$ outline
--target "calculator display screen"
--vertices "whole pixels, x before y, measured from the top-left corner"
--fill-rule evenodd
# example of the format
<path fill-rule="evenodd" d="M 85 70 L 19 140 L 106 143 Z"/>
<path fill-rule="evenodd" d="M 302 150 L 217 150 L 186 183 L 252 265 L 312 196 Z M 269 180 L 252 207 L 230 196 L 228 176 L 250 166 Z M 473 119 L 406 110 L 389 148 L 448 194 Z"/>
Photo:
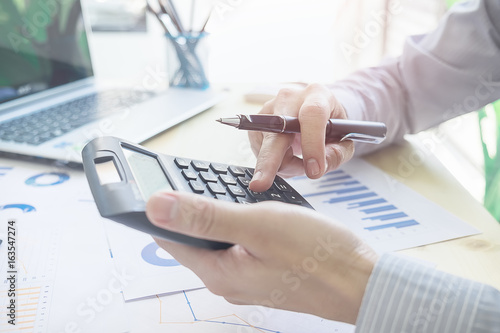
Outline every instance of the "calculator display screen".
<path fill-rule="evenodd" d="M 156 192 L 160 190 L 172 190 L 172 188 L 156 157 L 141 153 L 123 146 L 123 151 L 144 200 L 146 201 Z"/>

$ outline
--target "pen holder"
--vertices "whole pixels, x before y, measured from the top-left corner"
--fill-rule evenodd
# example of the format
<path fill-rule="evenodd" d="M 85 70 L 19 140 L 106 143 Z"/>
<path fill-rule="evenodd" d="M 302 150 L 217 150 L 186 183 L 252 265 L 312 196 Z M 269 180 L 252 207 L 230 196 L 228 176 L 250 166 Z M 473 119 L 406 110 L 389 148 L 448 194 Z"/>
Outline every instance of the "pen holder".
<path fill-rule="evenodd" d="M 169 34 L 165 34 L 167 41 L 167 70 L 169 78 L 169 86 L 174 87 L 204 89 L 208 88 L 209 84 L 207 77 L 206 67 L 208 60 L 208 52 L 206 43 L 207 37 L 206 33 L 196 33 L 187 33 L 174 36 Z"/>

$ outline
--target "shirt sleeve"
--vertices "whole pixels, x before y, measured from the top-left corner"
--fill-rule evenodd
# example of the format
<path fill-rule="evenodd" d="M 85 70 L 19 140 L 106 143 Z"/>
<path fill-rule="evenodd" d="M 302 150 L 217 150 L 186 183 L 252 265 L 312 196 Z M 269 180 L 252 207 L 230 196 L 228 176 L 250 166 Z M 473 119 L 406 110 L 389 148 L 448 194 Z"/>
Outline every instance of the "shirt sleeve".
<path fill-rule="evenodd" d="M 500 292 L 492 287 L 448 274 L 397 255 L 391 254 L 384 254 L 378 261 L 370 278 L 363 299 L 356 325 L 356 333 L 380 332 L 389 333 L 415 332 L 436 333 L 459 333 L 464 332 L 485 333 L 500 332 Z"/>
<path fill-rule="evenodd" d="M 477 109 L 500 98 L 500 2 L 496 0 L 477 0 L 457 4 L 444 16 L 436 30 L 426 35 L 413 36 L 406 40 L 402 55 L 397 58 L 387 60 L 379 66 L 358 71 L 330 86 L 345 109 L 350 119 L 380 121 L 386 123 L 388 130 L 386 141 L 377 148 L 399 141 L 408 133 L 416 133 L 434 126 L 454 117 Z M 372 151 L 375 145 L 357 144 L 357 154 Z"/>

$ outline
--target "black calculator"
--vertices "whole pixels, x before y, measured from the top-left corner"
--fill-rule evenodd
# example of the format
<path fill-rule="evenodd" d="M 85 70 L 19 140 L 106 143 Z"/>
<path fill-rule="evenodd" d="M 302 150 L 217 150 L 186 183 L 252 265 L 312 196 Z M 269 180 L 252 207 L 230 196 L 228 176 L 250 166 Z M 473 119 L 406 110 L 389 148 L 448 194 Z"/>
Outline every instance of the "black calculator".
<path fill-rule="evenodd" d="M 248 204 L 271 200 L 312 208 L 306 200 L 281 177 L 276 176 L 272 187 L 264 192 L 254 192 L 247 188 L 255 170 L 250 168 L 159 154 L 138 145 L 113 137 L 101 137 L 93 140 L 86 145 L 82 153 L 84 170 L 92 193 L 101 216 L 155 236 L 161 238 L 203 248 L 214 249 L 224 249 L 232 246 L 232 244 L 196 238 L 155 227 L 147 218 L 145 212 L 146 203 L 151 195 L 160 190 L 175 190 L 191 192 L 217 199 L 243 204 Z"/>

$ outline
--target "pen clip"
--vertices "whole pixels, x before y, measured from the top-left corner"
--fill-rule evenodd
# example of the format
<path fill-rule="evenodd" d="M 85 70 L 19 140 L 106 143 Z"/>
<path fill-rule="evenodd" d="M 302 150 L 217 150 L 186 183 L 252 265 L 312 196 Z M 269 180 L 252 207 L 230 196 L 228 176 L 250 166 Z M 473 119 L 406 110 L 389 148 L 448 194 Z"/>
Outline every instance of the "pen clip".
<path fill-rule="evenodd" d="M 381 137 L 370 135 L 358 133 L 349 133 L 340 139 L 341 142 L 347 140 L 349 140 L 359 142 L 375 144 L 379 144 L 385 140 L 385 136 Z"/>

